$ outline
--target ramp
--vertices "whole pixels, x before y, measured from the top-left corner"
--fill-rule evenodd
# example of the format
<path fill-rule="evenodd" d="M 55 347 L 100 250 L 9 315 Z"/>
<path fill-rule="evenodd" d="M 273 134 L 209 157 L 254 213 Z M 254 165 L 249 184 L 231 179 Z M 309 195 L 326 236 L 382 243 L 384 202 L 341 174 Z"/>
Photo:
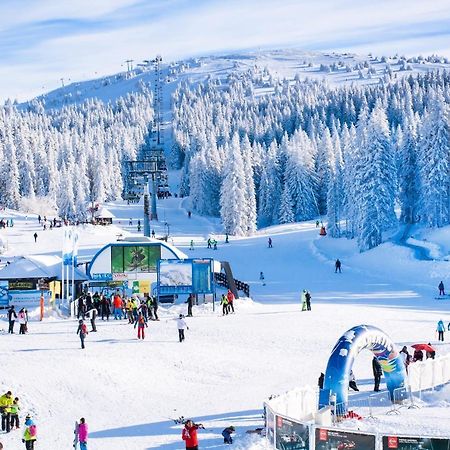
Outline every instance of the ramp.
<path fill-rule="evenodd" d="M 226 276 L 227 283 L 229 288 L 234 295 L 237 300 L 239 297 L 238 291 L 237 289 L 235 280 L 233 276 L 230 264 L 226 261 L 221 261 L 221 267 L 224 271 Z"/>

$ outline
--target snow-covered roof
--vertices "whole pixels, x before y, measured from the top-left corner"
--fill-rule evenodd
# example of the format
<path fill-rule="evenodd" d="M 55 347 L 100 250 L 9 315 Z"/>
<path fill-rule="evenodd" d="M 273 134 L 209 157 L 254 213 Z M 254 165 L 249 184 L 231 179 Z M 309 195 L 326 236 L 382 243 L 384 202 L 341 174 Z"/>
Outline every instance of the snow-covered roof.
<path fill-rule="evenodd" d="M 23 256 L 19 257 L 3 268 L 0 272 L 0 280 L 17 279 L 37 279 L 41 278 L 52 279 L 61 279 L 61 268 L 62 260 L 59 256 L 53 255 L 35 255 L 31 256 Z M 83 272 L 76 268 L 74 269 L 75 280 L 80 281 L 87 280 L 87 277 Z"/>
<path fill-rule="evenodd" d="M 112 219 L 116 217 L 105 207 L 101 207 L 98 209 L 99 210 L 95 212 L 94 217 L 99 218 L 110 218 Z"/>

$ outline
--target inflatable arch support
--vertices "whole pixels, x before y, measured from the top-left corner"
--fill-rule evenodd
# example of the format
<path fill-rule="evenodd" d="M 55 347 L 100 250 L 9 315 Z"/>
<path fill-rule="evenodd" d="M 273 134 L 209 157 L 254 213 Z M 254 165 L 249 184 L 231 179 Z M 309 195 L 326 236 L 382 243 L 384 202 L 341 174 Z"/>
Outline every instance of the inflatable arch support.
<path fill-rule="evenodd" d="M 336 395 L 336 404 L 342 403 L 347 404 L 348 394 L 349 377 L 355 357 L 364 349 L 370 350 L 379 361 L 383 371 L 388 390 L 392 398 L 395 389 L 405 386 L 405 382 L 407 375 L 404 363 L 394 344 L 388 336 L 381 330 L 375 327 L 368 325 L 360 325 L 352 328 L 342 335 L 335 346 L 332 352 L 327 365 L 324 381 L 324 389 L 329 389 L 332 393 Z"/>

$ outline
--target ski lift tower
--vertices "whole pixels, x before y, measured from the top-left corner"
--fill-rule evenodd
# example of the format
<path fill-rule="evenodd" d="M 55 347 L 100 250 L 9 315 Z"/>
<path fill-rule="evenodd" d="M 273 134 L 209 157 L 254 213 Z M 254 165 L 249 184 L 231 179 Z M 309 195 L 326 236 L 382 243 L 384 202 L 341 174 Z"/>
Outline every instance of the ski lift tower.
<path fill-rule="evenodd" d="M 154 116 L 151 128 L 151 140 L 150 145 L 144 147 L 141 151 L 137 160 L 129 161 L 125 161 L 126 177 L 126 183 L 124 197 L 130 201 L 139 201 L 140 196 L 144 194 L 144 236 L 150 236 L 150 220 L 158 220 L 156 199 L 158 195 L 158 188 L 160 184 L 167 183 L 167 169 L 165 161 L 164 150 L 162 136 L 162 75 L 161 66 L 162 58 L 158 55 L 154 60 L 144 62 L 153 64 L 154 72 L 153 106 L 154 112 Z M 151 195 L 151 210 L 149 207 L 149 195 Z"/>

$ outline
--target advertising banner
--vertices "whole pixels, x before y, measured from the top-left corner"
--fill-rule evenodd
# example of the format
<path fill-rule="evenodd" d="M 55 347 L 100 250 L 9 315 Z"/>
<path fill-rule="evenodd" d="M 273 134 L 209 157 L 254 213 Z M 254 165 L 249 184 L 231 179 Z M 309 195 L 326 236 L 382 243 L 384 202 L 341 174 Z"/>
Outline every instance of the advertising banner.
<path fill-rule="evenodd" d="M 8 290 L 8 281 L 6 280 L 0 280 L 0 306 L 5 307 L 9 305 Z"/>
<path fill-rule="evenodd" d="M 442 438 L 409 437 L 401 436 L 383 436 L 382 438 L 383 450 L 391 450 L 389 449 L 402 450 L 450 450 L 450 439 Z"/>
<path fill-rule="evenodd" d="M 376 436 L 373 434 L 355 433 L 342 430 L 323 428 L 316 428 L 315 433 L 315 450 L 375 450 Z"/>
<path fill-rule="evenodd" d="M 279 416 L 276 416 L 276 448 L 280 450 L 309 450 L 309 429 L 308 425 L 294 422 Z"/>
<path fill-rule="evenodd" d="M 266 406 L 266 418 L 267 434 L 267 438 L 270 444 L 270 445 L 275 446 L 275 416 L 271 409 Z"/>
<path fill-rule="evenodd" d="M 24 307 L 29 306 L 27 307 L 39 306 L 41 293 L 43 291 L 37 290 L 26 290 L 22 291 L 9 291 L 9 298 L 10 296 L 9 305 L 15 305 L 16 309 L 19 307 Z M 43 294 L 47 302 L 51 297 L 51 291 L 44 291 Z"/>
<path fill-rule="evenodd" d="M 119 245 L 121 246 L 111 246 L 111 269 L 112 273 L 124 274 L 125 273 L 147 273 L 151 272 L 155 273 L 157 268 L 157 263 L 160 258 L 161 249 L 160 246 L 150 246 L 146 245 L 130 246 Z"/>
<path fill-rule="evenodd" d="M 192 265 L 191 261 L 177 260 L 162 260 L 160 263 L 160 275 L 159 280 L 160 286 L 169 286 L 173 287 L 184 286 L 192 287 Z"/>

